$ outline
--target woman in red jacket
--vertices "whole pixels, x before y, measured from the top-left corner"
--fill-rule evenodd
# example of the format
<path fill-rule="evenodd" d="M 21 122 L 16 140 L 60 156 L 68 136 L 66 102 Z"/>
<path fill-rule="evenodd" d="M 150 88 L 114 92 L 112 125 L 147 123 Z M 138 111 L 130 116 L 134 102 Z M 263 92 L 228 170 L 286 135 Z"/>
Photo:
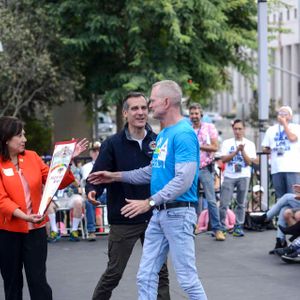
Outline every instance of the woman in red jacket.
<path fill-rule="evenodd" d="M 41 199 L 43 185 L 46 181 L 49 168 L 34 151 L 25 150 L 25 146 L 26 140 L 22 122 L 16 118 L 12 117 L 1 117 L 0 120 L 0 269 L 4 282 L 5 300 L 22 300 L 23 277 L 22 270 L 24 265 L 30 295 L 32 300 L 52 300 L 52 291 L 47 282 L 46 274 L 47 240 L 44 217 L 37 214 Z M 73 157 L 78 155 L 87 148 L 87 141 L 82 139 L 76 146 Z M 65 187 L 74 181 L 73 174 L 69 171 L 64 178 L 60 188 Z"/>

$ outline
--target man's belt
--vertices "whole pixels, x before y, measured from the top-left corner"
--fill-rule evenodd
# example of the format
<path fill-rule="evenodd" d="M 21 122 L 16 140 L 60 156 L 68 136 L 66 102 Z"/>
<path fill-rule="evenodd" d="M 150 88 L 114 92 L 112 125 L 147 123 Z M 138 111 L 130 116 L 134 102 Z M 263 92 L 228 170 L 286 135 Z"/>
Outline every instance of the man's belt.
<path fill-rule="evenodd" d="M 192 207 L 196 208 L 198 206 L 198 202 L 191 202 L 178 201 L 174 202 L 170 202 L 164 203 L 160 205 L 154 207 L 158 210 L 163 210 L 172 208 L 185 207 Z"/>

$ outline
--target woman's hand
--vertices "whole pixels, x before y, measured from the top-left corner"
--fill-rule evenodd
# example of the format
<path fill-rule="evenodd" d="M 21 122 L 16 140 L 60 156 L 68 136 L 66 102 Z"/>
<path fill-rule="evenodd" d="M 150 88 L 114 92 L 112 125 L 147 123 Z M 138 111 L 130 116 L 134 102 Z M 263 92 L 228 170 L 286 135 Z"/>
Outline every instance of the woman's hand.
<path fill-rule="evenodd" d="M 45 218 L 45 216 L 37 215 L 39 214 L 29 214 L 31 215 L 27 215 L 26 221 L 29 222 L 38 224 L 42 222 Z"/>
<path fill-rule="evenodd" d="M 14 216 L 18 218 L 23 219 L 25 221 L 33 223 L 40 223 L 45 219 L 45 215 L 34 214 L 30 214 L 28 215 L 24 213 L 21 209 L 17 208 L 13 213 L 13 217 Z"/>
<path fill-rule="evenodd" d="M 81 154 L 83 152 L 87 150 L 89 142 L 88 141 L 85 137 L 84 139 L 83 139 L 78 142 L 77 143 L 75 147 L 75 148 L 72 158 L 74 158 Z"/>

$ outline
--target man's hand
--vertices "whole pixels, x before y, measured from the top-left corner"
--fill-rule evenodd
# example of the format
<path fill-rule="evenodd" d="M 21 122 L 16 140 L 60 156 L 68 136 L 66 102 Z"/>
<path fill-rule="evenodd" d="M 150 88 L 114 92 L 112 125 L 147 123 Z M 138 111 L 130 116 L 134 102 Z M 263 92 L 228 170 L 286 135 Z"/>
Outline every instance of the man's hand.
<path fill-rule="evenodd" d="M 99 171 L 98 171 L 90 174 L 87 179 L 87 181 L 94 185 L 107 183 L 111 183 L 115 181 L 118 181 L 118 174 L 120 174 L 120 172 Z"/>
<path fill-rule="evenodd" d="M 244 146 L 244 144 L 240 144 L 237 148 L 238 151 L 242 152 L 244 149 L 245 144 Z"/>
<path fill-rule="evenodd" d="M 132 218 L 140 214 L 142 214 L 150 210 L 149 200 L 148 199 L 144 200 L 136 200 L 124 199 L 128 202 L 121 210 L 121 214 L 125 216 L 126 217 Z"/>
<path fill-rule="evenodd" d="M 288 117 L 279 115 L 278 114 L 277 119 L 279 123 L 280 124 L 284 126 L 288 124 L 287 118 Z"/>
<path fill-rule="evenodd" d="M 88 198 L 88 200 L 92 205 L 97 206 L 101 204 L 100 202 L 96 200 L 96 191 L 90 191 L 87 196 Z"/>

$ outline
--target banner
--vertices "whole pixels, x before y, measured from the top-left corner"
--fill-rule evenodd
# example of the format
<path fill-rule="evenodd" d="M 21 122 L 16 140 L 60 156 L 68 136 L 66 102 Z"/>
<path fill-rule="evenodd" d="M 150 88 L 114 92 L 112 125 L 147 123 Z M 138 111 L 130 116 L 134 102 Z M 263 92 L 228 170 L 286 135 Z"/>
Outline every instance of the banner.
<path fill-rule="evenodd" d="M 46 183 L 44 187 L 42 198 L 39 209 L 38 214 L 43 215 L 47 209 L 61 182 L 70 164 L 77 141 L 78 140 L 70 140 L 72 141 L 59 142 L 55 144 L 54 152 L 53 153 L 48 175 Z"/>

